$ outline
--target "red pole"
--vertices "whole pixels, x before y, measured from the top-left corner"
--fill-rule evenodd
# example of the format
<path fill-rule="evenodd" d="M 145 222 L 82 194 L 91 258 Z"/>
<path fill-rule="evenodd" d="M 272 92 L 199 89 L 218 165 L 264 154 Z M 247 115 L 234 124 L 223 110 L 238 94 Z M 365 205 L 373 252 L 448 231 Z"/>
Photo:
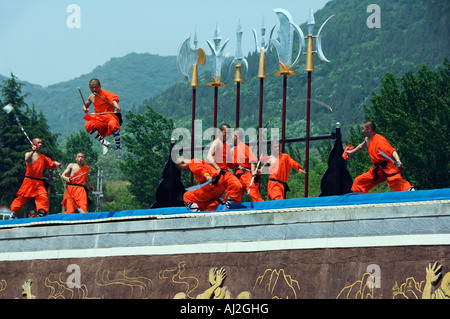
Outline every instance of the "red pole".
<path fill-rule="evenodd" d="M 310 114 L 311 92 L 311 78 L 312 72 L 308 72 L 307 96 L 307 103 L 306 134 L 306 144 L 305 165 L 305 172 L 306 170 L 305 179 L 305 197 L 308 197 L 308 193 L 309 171 L 309 149 L 310 127 Z"/>
<path fill-rule="evenodd" d="M 258 128 L 259 126 L 258 134 L 259 138 L 258 153 L 258 158 L 260 157 L 262 152 L 261 151 L 262 130 L 263 122 L 263 98 L 264 82 L 264 78 L 260 78 L 260 84 L 259 111 L 259 123 Z"/>
<path fill-rule="evenodd" d="M 240 82 L 236 82 L 236 129 L 239 128 L 239 124 L 240 110 Z"/>
<path fill-rule="evenodd" d="M 264 78 L 260 78 L 260 90 L 259 113 L 259 134 L 262 127 L 263 119 L 263 98 L 264 82 Z"/>
<path fill-rule="evenodd" d="M 195 127 L 194 122 L 195 124 L 196 103 L 196 87 L 193 87 L 192 96 L 192 115 L 191 134 L 191 159 L 195 158 L 194 157 L 194 144 L 195 146 L 194 140 L 195 136 L 194 131 Z M 193 179 L 194 177 L 192 171 L 191 173 L 191 186 L 193 186 Z"/>
<path fill-rule="evenodd" d="M 282 140 L 285 140 L 285 132 L 286 112 L 286 105 L 287 85 L 287 75 L 284 75 L 283 78 L 283 93 L 282 112 Z M 281 152 L 284 153 L 285 151 L 285 142 L 283 142 L 281 146 Z"/>
<path fill-rule="evenodd" d="M 214 89 L 214 115 L 213 126 L 215 131 L 214 134 L 214 140 L 217 136 L 217 131 L 216 133 L 217 127 L 217 117 L 218 99 L 218 86 L 215 86 Z"/>

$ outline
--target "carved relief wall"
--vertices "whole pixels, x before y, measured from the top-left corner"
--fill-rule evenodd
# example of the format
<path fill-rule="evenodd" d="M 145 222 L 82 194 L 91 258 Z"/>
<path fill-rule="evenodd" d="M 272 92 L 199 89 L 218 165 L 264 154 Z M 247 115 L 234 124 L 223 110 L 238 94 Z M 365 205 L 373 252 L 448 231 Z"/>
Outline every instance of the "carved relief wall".
<path fill-rule="evenodd" d="M 383 299 L 402 298 L 416 299 L 425 298 L 450 298 L 450 246 L 410 246 L 398 247 L 286 250 L 266 252 L 139 256 L 36 260 L 32 261 L 0 261 L 0 298 L 76 299 L 89 298 L 153 299 L 158 298 L 170 299 L 174 298 L 193 299 L 257 298 L 261 299 L 284 298 L 295 299 L 316 298 Z"/>

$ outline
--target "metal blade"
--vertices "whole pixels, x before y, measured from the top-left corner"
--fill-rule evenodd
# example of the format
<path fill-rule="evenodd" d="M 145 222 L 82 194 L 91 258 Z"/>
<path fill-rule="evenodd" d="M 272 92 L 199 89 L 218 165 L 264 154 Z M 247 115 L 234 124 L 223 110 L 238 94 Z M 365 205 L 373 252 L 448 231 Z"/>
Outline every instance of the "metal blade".
<path fill-rule="evenodd" d="M 385 153 L 378 149 L 378 151 L 381 155 L 387 159 L 388 159 L 393 162 L 394 162 L 394 163 L 397 167 L 401 167 L 400 166 L 399 162 L 396 161 Z"/>
<path fill-rule="evenodd" d="M 207 181 L 201 184 L 190 187 L 186 189 L 186 191 L 190 191 L 199 189 L 207 185 L 211 185 L 211 182 L 209 181 Z"/>

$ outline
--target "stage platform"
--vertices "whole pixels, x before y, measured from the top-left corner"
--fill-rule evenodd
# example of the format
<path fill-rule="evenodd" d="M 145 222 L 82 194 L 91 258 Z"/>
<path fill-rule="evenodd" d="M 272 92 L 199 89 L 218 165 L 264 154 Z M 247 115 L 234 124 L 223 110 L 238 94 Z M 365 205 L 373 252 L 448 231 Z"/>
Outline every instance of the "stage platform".
<path fill-rule="evenodd" d="M 390 204 L 411 203 L 450 199 L 450 189 L 437 189 L 439 190 L 382 193 L 368 194 L 352 193 L 341 196 L 337 196 L 306 198 L 286 199 L 287 200 L 241 203 L 232 205 L 230 210 L 224 212 L 224 206 L 220 205 L 215 212 L 190 213 L 185 207 L 175 207 L 151 209 L 117 211 L 96 213 L 74 214 L 57 214 L 51 215 L 41 218 L 28 218 L 0 221 L 0 228 L 9 228 L 21 226 L 30 226 L 56 224 L 65 224 L 88 223 L 97 222 L 154 218 L 158 219 L 162 216 L 176 218 L 208 215 L 211 214 L 237 212 L 246 212 L 275 211 L 279 210 L 292 209 L 296 210 L 304 208 L 310 209 L 315 208 L 327 207 L 344 208 L 341 206 L 376 205 Z"/>
<path fill-rule="evenodd" d="M 228 289 L 232 297 L 275 298 L 421 298 L 425 283 L 425 268 L 431 263 L 437 262 L 442 265 L 442 274 L 450 272 L 450 189 L 372 194 L 351 194 L 336 196 L 236 204 L 225 212 L 220 205 L 217 211 L 192 213 L 181 207 L 80 214 L 57 214 L 41 218 L 6 220 L 0 222 L 0 298 L 17 298 L 17 286 L 30 279 L 33 283 L 34 295 L 40 298 L 194 298 L 211 287 L 209 272 L 214 267 L 226 269 L 227 279 L 220 287 Z M 81 275 L 80 285 L 74 287 L 67 284 L 76 272 L 72 269 L 78 269 Z"/>

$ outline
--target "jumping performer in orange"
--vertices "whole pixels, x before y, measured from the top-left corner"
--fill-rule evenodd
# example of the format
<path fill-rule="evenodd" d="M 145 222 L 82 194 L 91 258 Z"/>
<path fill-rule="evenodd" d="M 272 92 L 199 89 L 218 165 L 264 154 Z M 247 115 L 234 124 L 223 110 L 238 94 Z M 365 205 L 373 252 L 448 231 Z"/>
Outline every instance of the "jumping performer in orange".
<path fill-rule="evenodd" d="M 245 189 L 234 174 L 227 170 L 229 167 L 234 169 L 233 159 L 232 159 L 230 146 L 227 142 L 227 136 L 230 132 L 230 126 L 227 124 L 222 124 L 219 129 L 218 136 L 211 144 L 206 161 L 214 167 L 219 174 L 219 178 L 223 181 L 226 188 L 226 207 L 229 207 L 233 203 L 239 203 L 244 195 Z"/>
<path fill-rule="evenodd" d="M 35 198 L 35 203 L 38 217 L 47 216 L 49 207 L 46 187 L 44 186 L 43 171 L 45 169 L 53 169 L 56 167 L 61 167 L 60 163 L 56 161 L 52 161 L 51 159 L 40 153 L 43 143 L 40 138 L 33 139 L 32 151 L 25 154 L 26 170 L 25 177 L 21 186 L 17 194 L 17 198 L 12 202 L 11 209 L 14 213 L 12 218 L 17 218 L 16 215 L 20 212 L 22 208 L 31 198 Z"/>
<path fill-rule="evenodd" d="M 269 166 L 269 179 L 267 188 L 268 194 L 268 200 L 281 200 L 286 198 L 286 193 L 290 190 L 287 183 L 286 183 L 288 179 L 292 168 L 296 169 L 300 174 L 306 173 L 303 169 L 301 165 L 292 159 L 289 154 L 281 153 L 279 150 L 279 145 L 278 141 L 274 141 L 272 145 L 272 154 L 269 159 L 265 166 Z"/>
<path fill-rule="evenodd" d="M 212 211 L 216 209 L 221 202 L 221 198 L 225 191 L 224 180 L 218 178 L 219 174 L 216 169 L 206 162 L 199 159 L 191 160 L 181 157 L 177 159 L 176 167 L 183 171 L 190 171 L 193 173 L 199 184 L 202 184 L 209 181 L 209 185 L 207 184 L 197 189 L 186 191 L 183 197 L 185 204 L 192 211 L 203 211 L 208 210 Z"/>
<path fill-rule="evenodd" d="M 65 207 L 66 211 L 65 213 L 73 213 L 77 210 L 81 213 L 87 212 L 88 208 L 88 204 L 87 195 L 86 191 L 84 187 L 86 185 L 91 191 L 95 189 L 89 182 L 87 178 L 89 173 L 89 165 L 84 164 L 85 160 L 85 155 L 82 153 L 78 153 L 76 156 L 76 163 L 72 163 L 68 165 L 64 172 L 61 174 L 61 178 L 67 183 L 67 187 L 64 198 L 61 204 Z M 70 177 L 66 177 L 68 173 Z"/>
<path fill-rule="evenodd" d="M 120 122 L 118 116 L 114 112 L 120 113 L 121 109 L 118 103 L 119 99 L 118 95 L 103 89 L 101 89 L 101 85 L 99 79 L 92 79 L 89 83 L 89 87 L 92 93 L 88 98 L 85 104 L 83 105 L 83 109 L 86 114 L 84 118 L 86 120 L 85 127 L 86 131 L 99 141 L 101 142 L 103 149 L 103 154 L 107 154 L 110 143 L 104 139 L 107 136 L 114 135 L 115 142 L 117 153 L 117 157 L 121 158 L 122 152 L 120 138 Z M 94 104 L 95 114 L 89 114 L 89 106 L 93 103 Z"/>
<path fill-rule="evenodd" d="M 234 163 L 237 167 L 235 174 L 239 181 L 243 185 L 250 196 L 253 202 L 263 201 L 260 194 L 259 185 L 259 177 L 258 170 L 256 166 L 258 162 L 256 157 L 250 147 L 243 142 L 243 132 L 238 129 L 233 132 L 233 139 L 235 147 L 233 150 L 233 159 Z"/>
<path fill-rule="evenodd" d="M 348 157 L 368 147 L 368 152 L 374 166 L 367 172 L 357 177 L 353 182 L 352 191 L 366 193 L 375 186 L 380 183 L 386 181 L 391 189 L 394 191 L 401 191 L 414 190 L 414 189 L 409 182 L 403 179 L 400 173 L 403 168 L 403 165 L 395 148 L 390 145 L 386 138 L 376 132 L 376 127 L 373 121 L 368 121 L 363 124 L 363 132 L 365 136 L 365 141 L 352 150 L 347 150 Z M 386 156 L 390 157 L 392 160 L 386 158 Z M 383 152 L 385 156 L 382 155 Z"/>

